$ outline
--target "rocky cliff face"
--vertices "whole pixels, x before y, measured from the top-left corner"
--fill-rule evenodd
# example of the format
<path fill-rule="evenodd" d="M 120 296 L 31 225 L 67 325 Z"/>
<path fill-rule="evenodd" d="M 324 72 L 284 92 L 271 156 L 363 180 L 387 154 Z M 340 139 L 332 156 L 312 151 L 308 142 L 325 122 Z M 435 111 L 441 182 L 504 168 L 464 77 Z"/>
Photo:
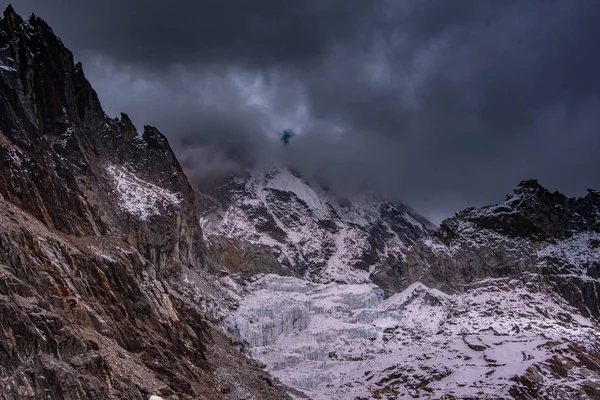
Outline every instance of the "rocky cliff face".
<path fill-rule="evenodd" d="M 72 56 L 43 20 L 33 17 L 25 22 L 8 8 L 0 27 L 0 62 L 4 67 L 0 72 L 0 141 L 2 148 L 0 156 L 4 166 L 1 171 L 0 192 L 6 200 L 12 202 L 53 228 L 67 234 L 76 235 L 120 234 L 160 268 L 170 259 L 188 263 L 201 261 L 201 235 L 196 223 L 197 217 L 193 192 L 165 137 L 153 127 L 146 126 L 140 136 L 126 114 L 120 119 L 109 119 L 104 113 L 94 91 L 86 80 L 80 64 L 74 65 Z"/>
<path fill-rule="evenodd" d="M 360 283 L 375 282 L 390 294 L 406 287 L 406 277 L 399 267 L 409 247 L 419 239 L 432 237 L 434 226 L 401 203 L 385 202 L 370 198 L 342 200 L 330 194 L 317 184 L 308 182 L 296 173 L 284 168 L 265 171 L 254 171 L 243 177 L 235 177 L 211 187 L 200 186 L 203 229 L 209 237 L 221 236 L 269 247 L 281 265 L 306 279 L 317 282 Z"/>
<path fill-rule="evenodd" d="M 203 317 L 207 302 L 218 303 L 220 293 L 200 267 L 205 264 L 205 253 L 194 194 L 164 135 L 148 125 L 140 135 L 126 115 L 111 120 L 104 113 L 93 89 L 85 78 L 81 64 L 73 64 L 73 57 L 44 21 L 34 16 L 24 21 L 9 6 L 0 22 L 0 381 L 2 398 L 102 399 L 109 398 L 145 399 L 154 394 L 169 398 L 286 398 L 285 394 L 258 366 L 241 354 Z M 183 276 L 198 280 L 193 297 Z"/>

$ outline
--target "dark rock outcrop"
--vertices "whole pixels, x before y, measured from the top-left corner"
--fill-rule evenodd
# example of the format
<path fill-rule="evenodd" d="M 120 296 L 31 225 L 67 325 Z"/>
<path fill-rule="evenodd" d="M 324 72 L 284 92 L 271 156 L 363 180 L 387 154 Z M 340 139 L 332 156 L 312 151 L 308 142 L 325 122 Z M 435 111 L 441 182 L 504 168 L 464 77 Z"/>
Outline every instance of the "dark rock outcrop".
<path fill-rule="evenodd" d="M 211 236 L 207 241 L 207 263 L 208 271 L 216 275 L 226 275 L 233 274 L 245 281 L 257 275 L 264 274 L 273 274 L 285 276 L 297 276 L 297 274 L 281 265 L 275 257 L 268 246 L 262 246 L 249 243 L 242 240 L 238 240 L 220 236 Z"/>
<path fill-rule="evenodd" d="M 510 237 L 519 237 L 534 241 L 555 240 L 569 238 L 575 233 L 590 230 L 598 230 L 600 202 L 597 192 L 589 191 L 588 195 L 582 198 L 569 198 L 558 192 L 552 193 L 539 184 L 537 180 L 527 180 L 521 182 L 514 191 L 507 195 L 507 199 L 503 204 L 485 207 L 478 209 L 471 208 L 458 213 L 455 219 L 459 219 L 472 222 L 479 228 L 493 230 Z M 454 219 L 442 223 L 442 230 L 446 230 Z"/>
<path fill-rule="evenodd" d="M 201 231 L 197 228 L 197 215 L 194 194 L 166 139 L 153 127 L 146 126 L 140 137 L 128 117 L 123 114 L 120 120 L 106 118 L 95 92 L 85 78 L 81 64 L 73 65 L 73 57 L 44 21 L 35 16 L 24 22 L 10 7 L 0 22 L 0 62 L 9 67 L 0 73 L 0 159 L 4 167 L 0 172 L 0 194 L 55 229 L 73 235 L 120 234 L 161 268 L 169 258 L 189 263 L 202 261 Z M 124 175 L 125 179 L 151 182 L 179 197 L 176 204 L 158 201 L 151 223 L 128 211 L 115 185 L 115 175 Z"/>

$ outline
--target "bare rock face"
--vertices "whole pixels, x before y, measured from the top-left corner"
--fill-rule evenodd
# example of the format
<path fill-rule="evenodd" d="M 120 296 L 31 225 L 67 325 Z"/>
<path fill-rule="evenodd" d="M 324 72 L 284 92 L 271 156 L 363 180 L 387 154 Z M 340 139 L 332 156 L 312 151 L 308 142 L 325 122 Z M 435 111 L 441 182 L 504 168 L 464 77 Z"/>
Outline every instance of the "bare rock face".
<path fill-rule="evenodd" d="M 247 281 L 258 275 L 265 274 L 275 274 L 283 276 L 298 276 L 295 272 L 281 265 L 275 257 L 269 246 L 263 246 L 250 243 L 242 240 L 238 240 L 222 236 L 213 235 L 206 239 L 208 264 L 208 271 L 216 275 L 227 275 L 232 274 L 243 281 Z"/>
<path fill-rule="evenodd" d="M 0 381 L 2 398 L 102 399 L 111 398 L 146 399 L 154 395 L 165 399 L 286 398 L 284 390 L 255 363 L 239 352 L 204 317 L 204 310 L 187 293 L 181 277 L 182 269 L 202 276 L 206 258 L 195 196 L 165 137 L 156 129 L 147 125 L 140 135 L 127 116 L 112 120 L 105 115 L 94 91 L 85 78 L 81 64 L 74 64 L 72 55 L 43 20 L 33 16 L 26 22 L 9 7 L 0 21 Z"/>
<path fill-rule="evenodd" d="M 9 398 L 35 397 L 48 393 L 53 398 L 101 398 L 123 396 L 141 398 L 160 389 L 167 390 L 170 385 L 180 386 L 184 392 L 194 393 L 192 381 L 208 381 L 209 375 L 206 370 L 205 351 L 210 331 L 199 315 L 193 315 L 193 307 L 177 300 L 157 278 L 155 268 L 136 249 L 117 239 L 109 237 L 69 237 L 48 227 L 4 200 L 0 202 L 2 229 L 0 240 L 1 296 L 0 303 L 3 329 L 0 339 L 5 351 L 2 357 L 2 377 L 7 383 L 2 392 Z M 190 365 L 176 362 L 179 357 L 190 359 Z M 197 317 L 195 325 L 183 323 Z"/>

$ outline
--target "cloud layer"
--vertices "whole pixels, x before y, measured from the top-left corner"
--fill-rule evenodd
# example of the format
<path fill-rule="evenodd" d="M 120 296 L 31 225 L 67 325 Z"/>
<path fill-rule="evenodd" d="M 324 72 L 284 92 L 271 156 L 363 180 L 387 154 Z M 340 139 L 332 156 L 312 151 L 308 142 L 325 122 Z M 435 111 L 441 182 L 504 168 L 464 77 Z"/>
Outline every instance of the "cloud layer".
<path fill-rule="evenodd" d="M 246 167 L 286 160 L 308 175 L 318 176 L 343 194 L 369 190 L 404 200 L 436 222 L 463 207 L 501 201 L 504 194 L 524 178 L 536 177 L 549 188 L 581 196 L 587 187 L 600 187 L 600 78 L 600 57 L 596 43 L 600 33 L 600 4 L 594 0 L 564 1 L 373 1 L 347 0 L 162 2 L 105 0 L 101 2 L 21 0 L 15 6 L 19 13 L 34 12 L 48 21 L 80 60 L 108 113 L 127 112 L 136 124 L 153 124 L 168 136 L 191 177 L 197 180 Z M 277 140 L 277 131 L 290 126 L 300 134 L 291 145 L 283 148 Z"/>

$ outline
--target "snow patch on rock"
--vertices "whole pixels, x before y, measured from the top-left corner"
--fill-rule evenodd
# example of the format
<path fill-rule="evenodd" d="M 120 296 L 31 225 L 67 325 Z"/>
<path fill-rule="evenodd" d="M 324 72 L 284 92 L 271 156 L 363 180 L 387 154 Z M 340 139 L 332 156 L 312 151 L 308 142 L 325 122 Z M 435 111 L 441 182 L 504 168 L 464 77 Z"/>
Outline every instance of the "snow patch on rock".
<path fill-rule="evenodd" d="M 181 197 L 178 193 L 174 193 L 153 184 L 137 178 L 134 174 L 119 167 L 114 166 L 110 166 L 105 169 L 113 179 L 117 193 L 119 197 L 119 207 L 124 211 L 134 216 L 143 221 L 150 219 L 153 216 L 161 214 L 161 210 L 171 206 L 178 206 L 181 202 Z"/>
<path fill-rule="evenodd" d="M 16 72 L 16 69 L 12 67 L 5 65 L 0 64 L 0 70 L 11 72 Z"/>
<path fill-rule="evenodd" d="M 600 233 L 594 232 L 584 232 L 575 234 L 570 238 L 561 240 L 555 243 L 545 242 L 542 244 L 542 248 L 538 253 L 538 257 L 548 257 L 564 259 L 570 264 L 574 266 L 584 267 L 596 262 L 600 262 Z"/>

